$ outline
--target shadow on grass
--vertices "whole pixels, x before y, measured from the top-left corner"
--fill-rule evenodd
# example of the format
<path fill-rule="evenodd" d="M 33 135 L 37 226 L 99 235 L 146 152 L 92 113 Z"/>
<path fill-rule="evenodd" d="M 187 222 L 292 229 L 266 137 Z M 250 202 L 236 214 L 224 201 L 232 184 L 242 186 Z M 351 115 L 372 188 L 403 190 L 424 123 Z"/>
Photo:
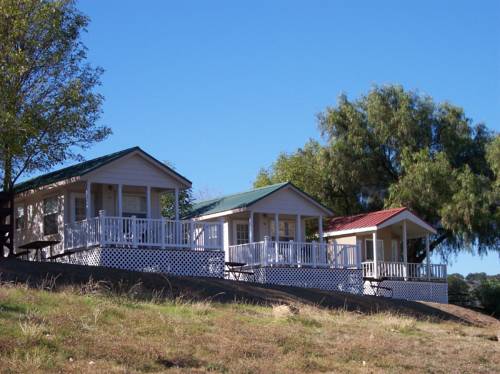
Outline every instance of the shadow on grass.
<path fill-rule="evenodd" d="M 9 259 L 0 261 L 0 281 L 22 283 L 31 287 L 42 288 L 56 291 L 67 286 L 77 287 L 86 293 L 101 292 L 131 297 L 137 300 L 160 301 L 166 299 L 181 298 L 192 301 L 212 301 L 222 303 L 242 302 L 251 304 L 268 305 L 302 303 L 330 309 L 338 309 L 368 314 L 387 312 L 414 317 L 418 319 L 449 320 L 465 323 L 471 323 L 471 321 L 432 305 L 418 302 L 388 299 L 371 296 L 364 296 L 345 293 L 285 286 L 265 285 L 212 278 L 167 276 L 155 273 L 143 273 L 109 268 L 62 264 L 58 263 L 40 263 Z"/>

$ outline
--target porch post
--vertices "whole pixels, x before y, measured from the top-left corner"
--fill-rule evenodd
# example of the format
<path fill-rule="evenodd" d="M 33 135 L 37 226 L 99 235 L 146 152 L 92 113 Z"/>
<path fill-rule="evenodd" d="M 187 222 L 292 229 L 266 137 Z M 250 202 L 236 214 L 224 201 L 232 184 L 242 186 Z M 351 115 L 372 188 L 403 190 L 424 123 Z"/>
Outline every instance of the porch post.
<path fill-rule="evenodd" d="M 152 187 L 148 186 L 146 188 L 146 206 L 147 204 L 146 211 L 146 215 L 148 219 L 151 218 L 151 188 Z"/>
<path fill-rule="evenodd" d="M 249 242 L 252 243 L 254 242 L 254 212 L 252 211 L 250 211 L 249 222 L 249 233 L 248 231 L 249 238 Z"/>
<path fill-rule="evenodd" d="M 404 266 L 403 264 L 404 274 L 404 280 L 407 280 L 408 276 L 408 265 L 407 246 L 407 224 L 405 219 L 403 222 L 403 258 Z"/>
<path fill-rule="evenodd" d="M 378 262 L 377 249 L 377 233 L 375 230 L 372 235 L 373 247 L 373 265 L 374 263 L 373 272 L 373 276 L 375 279 L 378 278 L 378 267 L 377 260 Z"/>
<path fill-rule="evenodd" d="M 275 213 L 274 217 L 275 237 L 275 263 L 279 262 L 278 261 L 279 253 L 279 231 L 280 233 L 279 226 L 279 214 Z"/>
<path fill-rule="evenodd" d="M 319 232 L 319 240 L 321 246 L 323 243 L 323 217 L 321 214 L 318 218 Z"/>
<path fill-rule="evenodd" d="M 86 182 L 85 196 L 86 206 L 86 218 L 88 221 L 91 217 L 91 183 L 88 179 Z"/>
<path fill-rule="evenodd" d="M 430 258 L 430 241 L 429 234 L 426 234 L 426 259 L 427 275 L 427 279 L 429 280 L 431 279 L 431 275 Z"/>
<path fill-rule="evenodd" d="M 175 220 L 178 221 L 179 219 L 179 189 L 177 188 L 175 188 Z"/>
<path fill-rule="evenodd" d="M 122 217 L 123 213 L 123 185 L 119 183 L 117 192 L 118 196 L 118 211 L 117 213 L 118 217 Z"/>
<path fill-rule="evenodd" d="M 300 243 L 301 241 L 302 243 L 301 230 L 301 216 L 302 215 L 298 214 L 296 216 L 296 226 L 295 241 Z"/>

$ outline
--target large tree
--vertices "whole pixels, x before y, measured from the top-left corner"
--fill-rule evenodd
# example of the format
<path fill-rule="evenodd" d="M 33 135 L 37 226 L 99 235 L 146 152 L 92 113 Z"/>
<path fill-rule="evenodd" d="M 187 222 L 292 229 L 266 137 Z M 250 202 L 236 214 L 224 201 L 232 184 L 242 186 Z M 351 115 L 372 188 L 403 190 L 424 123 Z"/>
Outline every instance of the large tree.
<path fill-rule="evenodd" d="M 66 160 L 80 158 L 79 151 L 103 139 L 110 133 L 110 129 L 96 124 L 101 112 L 102 96 L 94 90 L 100 83 L 101 68 L 91 67 L 86 60 L 86 49 L 81 40 L 81 35 L 89 22 L 88 18 L 77 10 L 73 0 L 0 0 L 0 176 L 4 190 L 11 190 L 12 186 L 22 175 L 48 169 Z"/>
<path fill-rule="evenodd" d="M 475 246 L 481 252 L 500 249 L 500 210 L 499 165 L 500 143 L 498 136 L 481 124 L 474 124 L 461 108 L 449 103 L 437 103 L 430 97 L 392 85 L 375 87 L 367 94 L 350 101 L 346 95 L 341 95 L 336 106 L 328 108 L 318 116 L 319 125 L 325 144 L 309 141 L 304 148 L 290 154 L 282 154 L 270 168 L 261 170 L 256 180 L 256 186 L 290 180 L 329 206 L 339 215 L 352 214 L 395 206 L 407 206 L 439 229 L 431 244 L 432 249 L 439 247 L 446 253 L 470 249 Z M 410 261 L 420 261 L 424 258 L 423 243 L 416 241 L 411 244 Z"/>

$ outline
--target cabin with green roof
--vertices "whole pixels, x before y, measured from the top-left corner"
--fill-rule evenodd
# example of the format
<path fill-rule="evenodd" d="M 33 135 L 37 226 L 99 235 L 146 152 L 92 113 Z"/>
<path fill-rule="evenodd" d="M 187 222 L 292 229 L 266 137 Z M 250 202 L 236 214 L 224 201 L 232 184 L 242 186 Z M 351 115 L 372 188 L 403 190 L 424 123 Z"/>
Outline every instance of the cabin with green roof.
<path fill-rule="evenodd" d="M 254 246 L 259 244 L 252 243 L 276 243 L 266 245 L 283 246 L 293 242 L 297 245 L 304 242 L 307 247 L 306 227 L 309 223 L 318 230 L 317 242 L 318 248 L 323 248 L 322 230 L 325 219 L 332 216 L 333 212 L 290 182 L 285 182 L 246 191 L 196 203 L 188 217 L 193 218 L 197 221 L 210 222 L 222 221 L 224 225 L 224 248 L 226 252 L 226 260 L 230 261 L 251 262 L 256 259 L 244 258 L 242 246 L 249 245 Z M 318 257 L 318 266 L 322 258 Z"/>
<path fill-rule="evenodd" d="M 51 172 L 15 185 L 15 228 L 14 241 L 16 254 L 36 255 L 37 259 L 59 258 L 80 251 L 100 249 L 111 247 L 125 249 L 222 250 L 222 229 L 219 224 L 206 224 L 181 221 L 179 215 L 179 191 L 191 188 L 191 181 L 138 147 L 133 147 Z M 171 194 L 175 213 L 170 219 L 162 218 L 160 198 L 165 194 Z M 141 270 L 156 265 L 142 261 Z"/>

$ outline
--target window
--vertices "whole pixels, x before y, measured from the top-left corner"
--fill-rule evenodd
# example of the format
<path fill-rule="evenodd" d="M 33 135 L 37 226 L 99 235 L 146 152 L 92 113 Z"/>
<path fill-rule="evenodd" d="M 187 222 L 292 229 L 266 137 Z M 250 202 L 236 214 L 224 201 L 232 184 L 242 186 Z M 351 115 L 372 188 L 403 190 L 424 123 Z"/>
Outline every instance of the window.
<path fill-rule="evenodd" d="M 25 227 L 25 207 L 23 206 L 18 206 L 16 209 L 15 224 L 16 230 L 23 230 Z"/>
<path fill-rule="evenodd" d="M 366 239 L 365 242 L 365 257 L 367 261 L 372 261 L 374 260 L 373 255 L 373 240 L 371 239 Z M 384 259 L 384 244 L 383 240 L 377 240 L 377 260 L 379 261 L 383 261 Z"/>
<path fill-rule="evenodd" d="M 85 197 L 83 197 L 75 196 L 73 202 L 74 200 L 74 221 L 76 222 L 81 221 L 86 219 L 86 201 Z"/>
<path fill-rule="evenodd" d="M 123 216 L 128 217 L 135 216 L 139 218 L 146 218 L 147 212 L 147 205 L 145 196 L 137 195 L 123 195 Z"/>
<path fill-rule="evenodd" d="M 391 261 L 395 262 L 399 262 L 399 244 L 397 240 L 392 240 L 391 255 Z"/>
<path fill-rule="evenodd" d="M 52 197 L 50 198 L 44 199 L 43 204 L 43 231 L 44 235 L 50 235 L 58 233 L 58 201 L 57 197 Z"/>
<path fill-rule="evenodd" d="M 279 221 L 279 241 L 287 241 L 294 240 L 295 236 L 295 222 L 285 221 Z M 275 231 L 274 227 L 275 223 L 272 219 L 270 226 L 272 235 L 271 236 L 272 240 L 275 240 Z"/>
<path fill-rule="evenodd" d="M 236 223 L 236 243 L 237 245 L 250 243 L 249 242 L 249 227 L 248 223 Z"/>

